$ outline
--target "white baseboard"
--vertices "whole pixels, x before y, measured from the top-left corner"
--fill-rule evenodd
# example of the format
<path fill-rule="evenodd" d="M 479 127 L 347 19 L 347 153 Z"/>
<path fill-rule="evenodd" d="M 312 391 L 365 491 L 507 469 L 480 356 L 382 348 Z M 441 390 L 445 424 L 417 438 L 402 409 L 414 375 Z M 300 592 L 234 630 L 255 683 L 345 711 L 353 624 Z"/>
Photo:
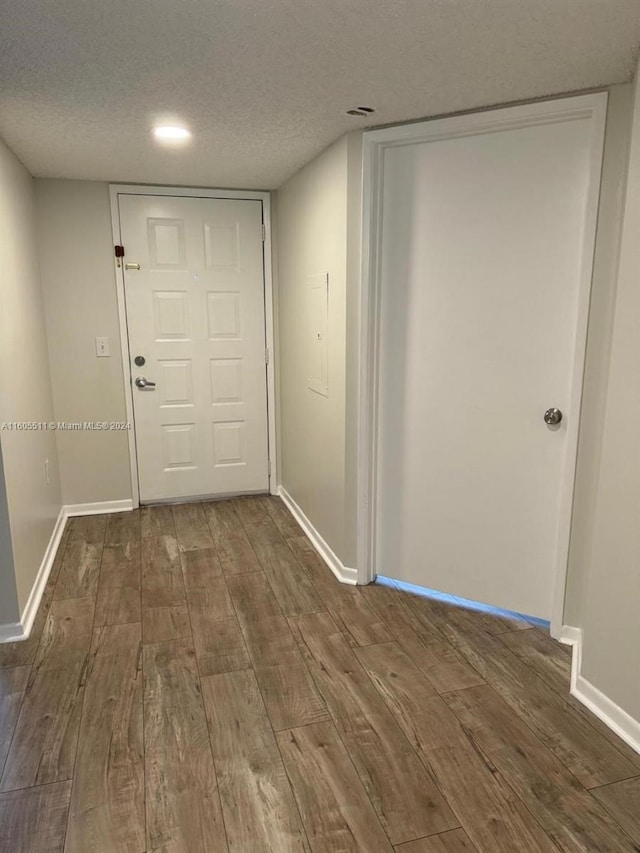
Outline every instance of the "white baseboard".
<path fill-rule="evenodd" d="M 575 645 L 581 643 L 582 639 L 582 630 L 576 627 L 563 625 L 559 639 L 560 642 L 567 645 Z"/>
<path fill-rule="evenodd" d="M 571 693 L 577 698 L 598 717 L 615 733 L 633 749 L 640 754 L 640 721 L 635 719 L 588 681 L 581 674 L 576 677 L 576 686 Z"/>
<path fill-rule="evenodd" d="M 30 633 L 57 551 L 64 529 L 67 518 L 64 505 L 60 510 L 44 554 L 28 599 L 19 622 L 0 625 L 0 643 L 16 642 L 27 639 Z"/>
<path fill-rule="evenodd" d="M 67 519 L 74 516 L 101 514 L 133 510 L 133 500 L 125 500 L 69 505 L 62 506 L 59 513 L 29 597 L 19 622 L 0 625 L 0 643 L 5 643 L 25 640 L 29 637 L 57 552 L 60 543 Z"/>
<path fill-rule="evenodd" d="M 572 658 L 570 692 L 575 695 L 577 676 L 581 669 L 582 651 L 582 630 L 576 627 L 566 625 L 562 627 L 560 635 L 558 639 L 563 644 L 573 646 Z"/>
<path fill-rule="evenodd" d="M 582 662 L 583 633 L 581 629 L 570 626 L 563 626 L 560 641 L 573 646 L 570 693 L 576 698 L 627 744 L 640 754 L 640 721 L 636 720 L 584 677 L 581 672 Z"/>
<path fill-rule="evenodd" d="M 67 517 L 80 516 L 130 511 L 133 509 L 133 502 L 130 498 L 124 500 L 120 500 L 67 505 L 65 507 Z"/>
<path fill-rule="evenodd" d="M 317 530 L 295 501 L 281 485 L 277 492 L 295 519 L 308 537 L 317 552 L 340 582 L 351 585 L 357 585 L 357 571 L 353 568 L 345 567 L 341 561 Z"/>
<path fill-rule="evenodd" d="M 67 516 L 64 505 L 60 510 L 35 581 L 21 617 L 22 632 L 25 639 L 29 636 L 57 552 L 65 527 Z"/>

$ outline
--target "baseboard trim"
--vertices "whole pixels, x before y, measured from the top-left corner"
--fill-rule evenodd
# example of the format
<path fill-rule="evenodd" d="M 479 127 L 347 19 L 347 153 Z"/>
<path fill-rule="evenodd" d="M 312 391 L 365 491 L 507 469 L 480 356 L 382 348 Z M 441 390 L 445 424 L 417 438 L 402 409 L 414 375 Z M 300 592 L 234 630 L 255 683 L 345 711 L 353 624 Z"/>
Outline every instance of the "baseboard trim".
<path fill-rule="evenodd" d="M 0 625 L 0 643 L 19 642 L 28 638 L 34 622 L 48 578 L 50 574 L 63 533 L 67 517 L 64 505 L 59 512 L 28 599 L 19 622 Z"/>
<path fill-rule="evenodd" d="M 559 638 L 560 642 L 567 645 L 574 645 L 582 642 L 582 630 L 575 627 L 563 625 L 561 630 L 561 634 Z"/>
<path fill-rule="evenodd" d="M 351 585 L 357 585 L 357 572 L 355 568 L 346 567 L 323 538 L 302 510 L 284 487 L 279 486 L 277 492 L 295 519 L 308 537 L 317 552 L 340 582 Z"/>
<path fill-rule="evenodd" d="M 21 617 L 21 624 L 24 637 L 28 637 L 34 622 L 46 584 L 50 574 L 65 527 L 67 516 L 64 505 L 60 510 L 42 561 L 28 600 Z"/>
<path fill-rule="evenodd" d="M 575 697 L 628 745 L 640 754 L 640 721 L 636 720 L 583 676 L 581 672 L 582 662 L 583 633 L 581 629 L 570 626 L 563 626 L 560 641 L 573 646 L 570 693 Z"/>
<path fill-rule="evenodd" d="M 67 517 L 102 514 L 129 511 L 133 510 L 133 503 L 132 499 L 126 499 L 124 500 L 119 500 L 80 504 L 66 505 L 65 508 Z"/>
<path fill-rule="evenodd" d="M 572 691 L 573 695 L 577 698 L 598 717 L 614 732 L 633 749 L 640 754 L 640 722 L 636 720 L 586 679 L 581 674 L 576 677 L 576 686 Z"/>
<path fill-rule="evenodd" d="M 59 513 L 25 608 L 21 616 L 21 621 L 16 623 L 0 624 L 0 643 L 18 642 L 28 639 L 51 571 L 64 530 L 67 519 L 74 516 L 101 514 L 128 511 L 133 510 L 133 502 L 130 498 L 126 500 L 110 501 L 62 506 Z"/>

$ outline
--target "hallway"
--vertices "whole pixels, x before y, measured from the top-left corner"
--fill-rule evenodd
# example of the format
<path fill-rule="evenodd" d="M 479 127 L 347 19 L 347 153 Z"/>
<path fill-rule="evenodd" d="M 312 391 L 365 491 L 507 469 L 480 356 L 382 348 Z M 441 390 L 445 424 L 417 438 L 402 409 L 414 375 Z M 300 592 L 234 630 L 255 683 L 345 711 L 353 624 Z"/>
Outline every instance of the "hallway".
<path fill-rule="evenodd" d="M 518 853 L 522 851 L 624 853 L 640 852 L 640 757 L 569 695 L 570 651 L 524 620 L 465 610 L 452 597 L 422 598 L 389 586 L 350 587 L 338 583 L 279 499 L 265 496 L 210 503 L 147 507 L 130 513 L 79 517 L 69 520 L 30 640 L 0 646 L 0 845 L 1 853 L 195 853 L 285 851 L 392 853 Z"/>

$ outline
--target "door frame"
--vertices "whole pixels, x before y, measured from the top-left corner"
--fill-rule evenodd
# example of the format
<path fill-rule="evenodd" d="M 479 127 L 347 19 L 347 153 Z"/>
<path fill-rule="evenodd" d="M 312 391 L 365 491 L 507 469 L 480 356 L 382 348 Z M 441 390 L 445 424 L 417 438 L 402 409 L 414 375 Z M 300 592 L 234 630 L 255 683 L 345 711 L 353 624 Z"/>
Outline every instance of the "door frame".
<path fill-rule="evenodd" d="M 561 492 L 559 530 L 551 624 L 551 634 L 558 638 L 562 629 L 569 549 L 587 332 L 608 96 L 607 91 L 536 102 L 367 131 L 363 135 L 362 262 L 360 288 L 360 346 L 359 353 L 357 554 L 358 584 L 367 584 L 375 579 L 378 428 L 379 334 L 381 243 L 384 152 L 389 148 L 586 118 L 591 119 L 590 174 L 582 252 L 575 348 L 569 402 L 570 417 L 567 422 L 567 450 L 565 466 L 561 476 Z"/>
<path fill-rule="evenodd" d="M 276 494 L 278 482 L 276 412 L 274 305 L 272 258 L 271 193 L 267 191 L 233 190 L 153 186 L 128 184 L 109 184 L 113 245 L 121 245 L 121 227 L 118 195 L 165 196 L 195 198 L 253 200 L 261 201 L 264 230 L 263 251 L 263 270 L 265 313 L 265 338 L 268 355 L 266 366 L 267 389 L 269 485 L 269 494 Z M 140 505 L 132 383 L 125 297 L 124 264 L 114 257 L 114 262 L 124 389 L 127 421 L 132 426 L 128 431 L 128 441 L 133 509 Z"/>

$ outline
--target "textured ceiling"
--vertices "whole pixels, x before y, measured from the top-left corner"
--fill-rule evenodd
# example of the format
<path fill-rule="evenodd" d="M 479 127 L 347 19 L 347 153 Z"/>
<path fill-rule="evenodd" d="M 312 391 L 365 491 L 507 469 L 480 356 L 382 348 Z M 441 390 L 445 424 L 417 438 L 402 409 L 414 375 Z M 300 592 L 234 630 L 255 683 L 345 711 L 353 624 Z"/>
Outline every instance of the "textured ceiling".
<path fill-rule="evenodd" d="M 630 80 L 640 38 L 640 0 L 162 0 L 0 0 L 0 133 L 36 176 L 230 187 L 274 188 L 346 130 Z M 150 137 L 150 127 L 159 120 L 182 121 L 193 130 L 193 141 L 179 149 L 164 150 Z M 368 119 L 347 117 L 344 110 L 359 104 L 375 106 L 376 115 Z"/>

